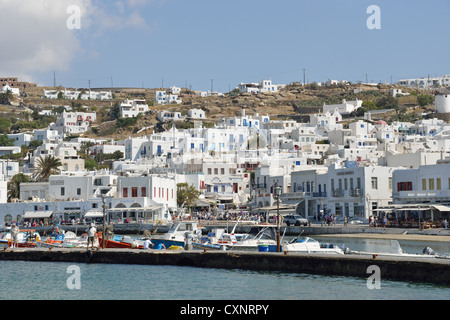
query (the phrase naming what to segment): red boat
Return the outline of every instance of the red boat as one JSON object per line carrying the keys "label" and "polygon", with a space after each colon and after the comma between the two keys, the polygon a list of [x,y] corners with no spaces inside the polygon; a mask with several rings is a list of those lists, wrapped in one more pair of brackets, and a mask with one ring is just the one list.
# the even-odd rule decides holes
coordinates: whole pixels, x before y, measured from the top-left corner
{"label": "red boat", "polygon": [[[20,243],[16,243],[16,247],[23,248],[35,248],[37,247],[37,243],[35,242],[18,242]],[[12,244],[11,241],[8,241],[8,245],[10,248]]]}
{"label": "red boat", "polygon": [[[104,242],[105,242],[104,247],[107,248],[115,248],[134,249],[141,249],[144,247],[141,245],[139,245],[124,241],[117,241],[109,239],[105,239]],[[102,234],[100,231],[98,234],[98,237],[100,248],[103,244]]]}

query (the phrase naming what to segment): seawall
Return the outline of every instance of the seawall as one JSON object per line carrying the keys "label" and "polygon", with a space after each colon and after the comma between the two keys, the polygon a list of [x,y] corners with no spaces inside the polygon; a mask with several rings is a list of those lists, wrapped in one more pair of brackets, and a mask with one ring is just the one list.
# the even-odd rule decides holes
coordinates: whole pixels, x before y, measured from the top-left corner
{"label": "seawall", "polygon": [[116,249],[105,249],[92,251],[84,249],[63,248],[43,249],[26,249],[16,248],[0,250],[0,260],[48,261],[53,262],[87,263],[128,264],[190,266],[202,268],[213,268],[236,269],[329,275],[359,277],[367,279],[372,273],[368,273],[368,267],[375,265],[379,267],[381,272],[381,279],[385,279],[450,285],[450,259],[418,258],[397,257],[397,258],[364,256],[360,255],[336,255],[318,254],[255,252],[235,251],[231,252],[192,250],[180,251],[158,250]]}

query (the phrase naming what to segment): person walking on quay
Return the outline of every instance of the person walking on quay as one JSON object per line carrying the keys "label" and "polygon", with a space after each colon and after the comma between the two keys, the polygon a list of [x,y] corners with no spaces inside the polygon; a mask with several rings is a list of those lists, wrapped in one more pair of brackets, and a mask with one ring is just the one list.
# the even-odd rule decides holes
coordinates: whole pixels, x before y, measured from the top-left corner
{"label": "person walking on quay", "polygon": [[94,249],[94,245],[95,235],[96,235],[97,229],[94,224],[95,223],[91,223],[90,227],[88,231],[88,237],[87,248],[89,248],[89,244],[92,243],[92,249]]}
{"label": "person walking on quay", "polygon": [[382,222],[384,228],[386,228],[387,224],[387,218],[388,217],[384,216]]}
{"label": "person walking on quay", "polygon": [[144,244],[143,249],[146,249],[153,248],[154,245],[149,238],[146,238],[145,242],[144,240]]}
{"label": "person walking on quay", "polygon": [[20,230],[15,223],[11,227],[11,247],[15,248],[14,247],[18,246],[18,237]]}

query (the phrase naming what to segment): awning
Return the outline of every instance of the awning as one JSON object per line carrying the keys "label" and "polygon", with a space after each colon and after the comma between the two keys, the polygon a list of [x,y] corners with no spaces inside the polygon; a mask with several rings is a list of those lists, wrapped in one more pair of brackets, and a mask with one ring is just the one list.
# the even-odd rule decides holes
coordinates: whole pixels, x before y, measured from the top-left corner
{"label": "awning", "polygon": [[131,207],[115,208],[111,208],[107,209],[107,212],[114,212],[133,211],[153,211],[163,208],[160,206],[152,206],[150,207]]}
{"label": "awning", "polygon": [[436,209],[442,212],[450,212],[450,206],[444,205],[434,205],[432,206],[435,210]]}
{"label": "awning", "polygon": [[428,206],[422,205],[424,206],[415,206],[407,205],[403,206],[399,205],[400,206],[385,207],[381,207],[374,209],[371,210],[374,211],[425,211],[430,210],[430,207]]}
{"label": "awning", "polygon": [[86,218],[98,218],[103,217],[103,213],[100,211],[89,211],[83,216]]}
{"label": "awning", "polygon": [[25,212],[25,215],[24,213],[23,218],[50,218],[53,213],[53,211],[35,211],[31,212]]}

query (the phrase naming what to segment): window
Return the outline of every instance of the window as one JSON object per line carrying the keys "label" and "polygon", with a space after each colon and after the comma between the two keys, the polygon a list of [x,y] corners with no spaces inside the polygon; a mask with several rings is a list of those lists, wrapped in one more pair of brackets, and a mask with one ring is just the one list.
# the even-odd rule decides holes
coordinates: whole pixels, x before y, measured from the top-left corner
{"label": "window", "polygon": [[436,181],[436,190],[441,190],[441,178],[437,178]]}
{"label": "window", "polygon": [[422,190],[427,190],[426,184],[426,180],[424,177],[422,180]]}
{"label": "window", "polygon": [[77,188],[77,195],[81,195],[81,188]]}
{"label": "window", "polygon": [[218,175],[218,168],[214,168],[214,174],[217,175]]}
{"label": "window", "polygon": [[141,195],[142,197],[146,197],[146,187],[141,187]]}
{"label": "window", "polygon": [[373,189],[377,190],[378,188],[378,181],[377,177],[372,177],[371,179],[371,183],[372,189]]}
{"label": "window", "polygon": [[207,171],[210,176],[212,173],[212,169],[210,168],[209,167]]}
{"label": "window", "polygon": [[65,194],[65,187],[61,187],[61,191],[60,189],[61,193],[61,196],[64,196]]}
{"label": "window", "polygon": [[132,187],[132,188],[131,192],[132,190],[132,195],[130,196],[134,197],[137,197],[138,195],[138,188],[136,187]]}
{"label": "window", "polygon": [[389,185],[389,190],[392,190],[393,183],[392,182],[392,177],[387,178],[389,179],[389,183],[388,181]]}
{"label": "window", "polygon": [[225,169],[223,168],[221,168],[221,175],[224,175],[225,173]]}
{"label": "window", "polygon": [[429,190],[434,190],[434,178],[429,178]]}
{"label": "window", "polygon": [[128,197],[128,188],[123,188],[122,195],[125,199],[126,198]]}

